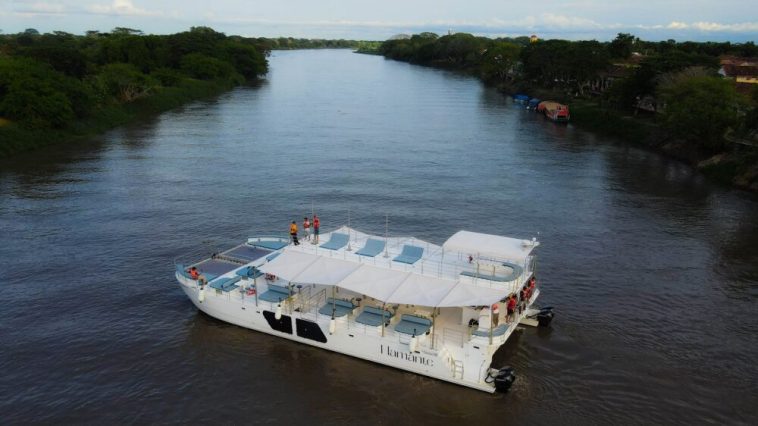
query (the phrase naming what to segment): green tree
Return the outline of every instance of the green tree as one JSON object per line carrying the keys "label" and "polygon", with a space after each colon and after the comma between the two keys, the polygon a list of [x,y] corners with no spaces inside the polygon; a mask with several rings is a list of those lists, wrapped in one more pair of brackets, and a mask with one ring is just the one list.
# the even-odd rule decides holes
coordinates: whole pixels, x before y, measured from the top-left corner
{"label": "green tree", "polygon": [[130,102],[150,94],[158,85],[157,81],[141,72],[131,64],[119,63],[114,63],[103,66],[97,77],[97,82],[103,94],[111,96],[122,102]]}
{"label": "green tree", "polygon": [[222,79],[232,79],[236,81],[240,81],[244,80],[242,76],[236,72],[233,66],[229,63],[213,57],[199,53],[193,53],[184,56],[181,61],[181,70],[190,76],[194,78],[205,80]]}
{"label": "green tree", "polygon": [[64,127],[73,119],[74,113],[68,98],[61,92],[57,90],[47,81],[37,79],[29,75],[22,75],[7,85],[5,94],[0,102],[0,113],[15,120],[20,121],[29,127]]}
{"label": "green tree", "polygon": [[663,114],[663,123],[673,136],[693,142],[704,148],[713,152],[717,152],[724,148],[724,134],[728,128],[736,126],[745,107],[744,99],[737,93],[733,82],[719,77],[705,76],[690,76],[683,72],[679,77],[674,77],[659,89],[660,96],[665,102],[665,110]]}
{"label": "green tree", "polygon": [[616,38],[609,44],[609,52],[612,58],[624,59],[628,58],[631,54],[635,45],[640,40],[632,34],[626,33],[618,33]]}
{"label": "green tree", "polygon": [[513,77],[516,65],[518,63],[521,47],[515,44],[508,42],[497,41],[492,44],[483,55],[481,69],[482,77],[487,81],[504,81]]}

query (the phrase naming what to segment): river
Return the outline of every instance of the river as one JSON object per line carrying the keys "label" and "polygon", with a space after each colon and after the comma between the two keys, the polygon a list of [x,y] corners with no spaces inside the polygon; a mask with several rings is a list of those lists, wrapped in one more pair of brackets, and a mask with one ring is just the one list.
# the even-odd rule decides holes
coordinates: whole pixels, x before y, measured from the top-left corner
{"label": "river", "polygon": [[[195,103],[73,146],[47,148],[0,163],[0,260],[3,296],[0,311],[0,417],[3,423],[171,423],[180,422],[312,424],[498,423],[537,424],[750,424],[758,418],[758,197],[712,184],[688,166],[646,150],[593,135],[569,125],[556,125],[523,110],[473,78],[339,50],[273,52],[269,76],[257,86],[238,88],[215,99]],[[382,233],[387,214],[390,233],[441,242],[460,229],[540,239],[538,274],[542,288],[541,304],[555,306],[557,315],[549,329],[525,329],[500,349],[493,364],[514,366],[519,378],[508,395],[489,395],[236,327],[198,313],[174,282],[172,261],[177,256],[230,246],[255,233],[286,233],[288,223],[309,214],[313,205],[327,230],[350,222],[356,228]]]}

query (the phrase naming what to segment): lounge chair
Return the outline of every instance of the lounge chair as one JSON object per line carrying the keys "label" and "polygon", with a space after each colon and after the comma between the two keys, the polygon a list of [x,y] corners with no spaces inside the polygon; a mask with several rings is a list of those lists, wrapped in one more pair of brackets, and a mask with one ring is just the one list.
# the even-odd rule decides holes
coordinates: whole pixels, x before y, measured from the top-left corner
{"label": "lounge chair", "polygon": [[276,303],[284,300],[290,297],[290,291],[288,288],[274,285],[269,285],[267,291],[259,296],[259,299],[267,302]]}
{"label": "lounge chair", "polygon": [[241,277],[253,278],[253,279],[261,276],[265,274],[253,266],[246,266],[237,271],[236,270],[236,275],[240,276]]}
{"label": "lounge chair", "polygon": [[334,232],[331,235],[330,240],[326,243],[319,246],[322,248],[332,250],[337,250],[347,245],[350,237],[346,234]]}
{"label": "lounge chair", "polygon": [[335,318],[344,316],[352,312],[356,308],[352,302],[344,300],[338,299],[328,298],[326,304],[319,309],[319,313],[323,315],[332,316],[334,310],[334,316]]}
{"label": "lounge chair", "polygon": [[371,306],[366,306],[363,311],[355,320],[356,322],[370,326],[380,326],[383,322],[388,323],[393,315],[390,311],[375,307]]}
{"label": "lounge chair", "polygon": [[384,250],[385,242],[381,240],[373,239],[369,238],[363,248],[362,248],[355,253],[358,255],[370,257],[374,257],[380,253]]}
{"label": "lounge chair", "polygon": [[401,316],[401,320],[395,327],[395,331],[405,334],[418,336],[427,333],[431,329],[432,323],[429,319],[411,315],[405,314]]}
{"label": "lounge chair", "polygon": [[218,278],[214,280],[209,284],[211,288],[224,291],[224,292],[228,292],[239,287],[236,283],[241,280],[241,276],[235,276],[233,277],[224,277]]}
{"label": "lounge chair", "polygon": [[409,264],[413,264],[421,258],[423,254],[423,248],[421,247],[410,245],[404,245],[401,254],[393,259],[393,261]]}

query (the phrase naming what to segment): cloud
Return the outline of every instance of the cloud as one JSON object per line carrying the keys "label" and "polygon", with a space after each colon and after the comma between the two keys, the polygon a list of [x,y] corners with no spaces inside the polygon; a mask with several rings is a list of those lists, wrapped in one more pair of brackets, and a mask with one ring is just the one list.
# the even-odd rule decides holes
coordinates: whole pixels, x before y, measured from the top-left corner
{"label": "cloud", "polygon": [[98,4],[93,4],[86,7],[87,11],[92,14],[105,15],[134,16],[152,16],[161,15],[163,12],[155,11],[150,11],[135,6],[131,0],[114,0],[110,5]]}
{"label": "cloud", "polygon": [[732,32],[758,32],[758,22],[749,22],[730,24],[724,24],[709,22],[696,22],[692,24],[692,28],[694,28],[703,31]]}
{"label": "cloud", "polygon": [[66,9],[65,5],[58,3],[38,1],[39,2],[25,1],[17,2],[14,2],[12,11],[15,13],[31,16],[35,15],[58,14],[66,13]]}
{"label": "cloud", "polygon": [[[673,21],[665,27],[669,29],[678,30],[686,29],[690,26],[686,23],[677,21]],[[658,28],[661,26],[655,26],[652,28]]]}

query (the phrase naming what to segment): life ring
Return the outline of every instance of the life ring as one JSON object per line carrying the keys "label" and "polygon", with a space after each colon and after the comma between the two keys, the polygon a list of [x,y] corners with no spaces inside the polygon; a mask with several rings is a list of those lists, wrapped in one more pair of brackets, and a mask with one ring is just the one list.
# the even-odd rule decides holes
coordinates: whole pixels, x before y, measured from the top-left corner
{"label": "life ring", "polygon": [[256,294],[256,290],[253,288],[248,288],[246,292],[246,295],[251,296]]}

